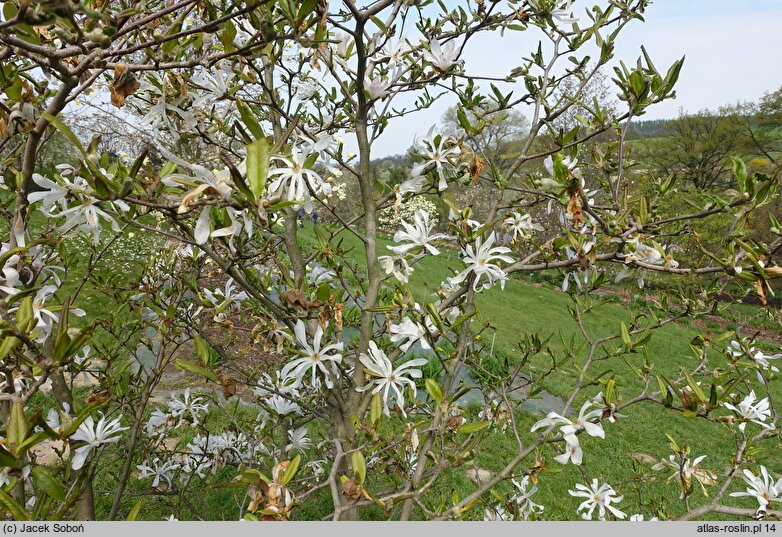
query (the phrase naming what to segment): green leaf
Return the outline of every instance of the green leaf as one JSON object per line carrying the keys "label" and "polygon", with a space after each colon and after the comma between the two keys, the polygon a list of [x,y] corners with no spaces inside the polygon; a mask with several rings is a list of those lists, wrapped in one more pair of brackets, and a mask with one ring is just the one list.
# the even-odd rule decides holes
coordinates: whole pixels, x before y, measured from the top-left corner
{"label": "green leaf", "polygon": [[685,371],[685,376],[687,380],[689,386],[700,402],[704,402],[707,401],[705,394],[702,389],[698,385],[689,373]]}
{"label": "green leaf", "polygon": [[49,439],[50,435],[45,432],[40,432],[34,434],[30,436],[19,445],[18,449],[18,453],[21,455],[31,448],[40,443]]}
{"label": "green leaf", "polygon": [[224,29],[221,35],[221,41],[223,45],[225,53],[232,52],[235,48],[234,41],[236,37],[237,33],[236,27],[232,21],[226,21]]}
{"label": "green leaf", "polygon": [[472,434],[480,431],[490,426],[491,422],[484,420],[476,421],[464,424],[457,430],[458,434]]}
{"label": "green leaf", "polygon": [[4,467],[15,468],[18,466],[18,462],[16,458],[4,447],[0,445],[0,467]]}
{"label": "green leaf", "polygon": [[244,102],[237,98],[236,103],[242,121],[256,140],[261,139],[265,139],[265,135],[262,128],[255,117],[254,113],[252,111]]}
{"label": "green leaf", "polygon": [[60,502],[64,502],[66,499],[66,495],[59,480],[44,466],[36,466],[32,471],[33,481],[37,490],[42,490],[52,498]]}
{"label": "green leaf", "polygon": [[737,157],[731,157],[733,172],[735,178],[736,178],[740,192],[745,193],[747,189],[747,169],[745,164],[743,160]]}
{"label": "green leaf", "polygon": [[297,472],[301,461],[301,456],[297,455],[289,464],[281,478],[281,484],[284,485],[291,481]]}
{"label": "green leaf", "polygon": [[426,390],[435,402],[439,405],[442,401],[444,396],[440,386],[434,379],[428,378],[425,382],[425,386]]}
{"label": "green leaf", "polygon": [[434,303],[430,302],[426,306],[427,311],[431,320],[440,333],[445,333],[444,324]]}
{"label": "green leaf", "polygon": [[[176,49],[179,45],[179,39],[170,39],[162,44],[162,51],[166,54],[172,54]],[[184,18],[184,14],[174,22],[169,29],[166,36],[172,36],[180,32],[181,32]]]}
{"label": "green leaf", "polygon": [[189,372],[197,375],[202,376],[217,383],[219,380],[215,373],[205,368],[183,359],[177,359],[175,364],[175,368]]}
{"label": "green leaf", "polygon": [[8,511],[15,520],[22,520],[27,521],[32,520],[30,516],[16,501],[0,489],[0,505]]}
{"label": "green leaf", "polygon": [[621,337],[624,343],[627,348],[632,348],[632,341],[627,327],[624,322],[620,322]]}
{"label": "green leaf", "polygon": [[382,415],[382,401],[379,393],[375,393],[372,398],[370,405],[370,421],[373,425],[379,420]]}
{"label": "green leaf", "polygon": [[363,485],[366,477],[366,462],[364,457],[361,451],[355,451],[352,455],[351,461],[352,467],[358,480],[359,486]]}
{"label": "green leaf", "polygon": [[23,403],[19,401],[15,401],[12,406],[7,429],[7,438],[9,447],[14,454],[18,453],[19,447],[27,436],[28,426],[24,414]]}
{"label": "green leaf", "polygon": [[260,198],[264,190],[269,169],[270,161],[270,153],[268,144],[265,138],[258,138],[247,146],[247,179],[251,191],[256,198]]}
{"label": "green leaf", "polygon": [[719,400],[716,384],[712,383],[710,388],[709,407],[713,408],[717,407]]}
{"label": "green leaf", "polygon": [[8,97],[12,100],[18,103],[22,101],[22,93],[23,85],[21,80],[18,76],[14,78],[14,82],[9,86],[5,88],[5,92]]}
{"label": "green leaf", "polygon": [[140,513],[143,502],[142,500],[139,500],[133,507],[130,511],[125,521],[136,521]]}

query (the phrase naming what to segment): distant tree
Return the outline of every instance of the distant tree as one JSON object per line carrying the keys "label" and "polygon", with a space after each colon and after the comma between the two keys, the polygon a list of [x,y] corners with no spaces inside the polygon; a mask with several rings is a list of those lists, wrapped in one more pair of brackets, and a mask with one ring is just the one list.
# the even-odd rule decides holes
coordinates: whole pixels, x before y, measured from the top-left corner
{"label": "distant tree", "polygon": [[782,150],[782,111],[782,87],[773,92],[768,92],[755,103],[742,103],[733,107],[732,111],[736,121],[736,127],[740,132],[744,149],[748,155],[767,159],[772,168],[772,175],[777,176],[782,169],[780,164],[779,155]]}
{"label": "distant tree", "polygon": [[[518,110],[514,109],[489,112],[478,108],[474,110],[466,110],[465,115],[470,124],[480,130],[475,133],[468,133],[465,139],[469,142],[476,152],[495,162],[501,160],[509,145],[529,133],[530,123],[528,118]],[[460,123],[457,114],[457,106],[452,106],[443,115],[442,122],[447,129],[456,130],[460,128]]]}
{"label": "distant tree", "polygon": [[660,175],[672,175],[684,184],[691,184],[697,189],[709,189],[730,180],[731,158],[741,151],[741,135],[734,112],[725,110],[717,114],[705,110],[694,114],[686,115],[682,113],[677,119],[668,123],[663,130],[664,136],[651,146],[649,152],[650,161]]}

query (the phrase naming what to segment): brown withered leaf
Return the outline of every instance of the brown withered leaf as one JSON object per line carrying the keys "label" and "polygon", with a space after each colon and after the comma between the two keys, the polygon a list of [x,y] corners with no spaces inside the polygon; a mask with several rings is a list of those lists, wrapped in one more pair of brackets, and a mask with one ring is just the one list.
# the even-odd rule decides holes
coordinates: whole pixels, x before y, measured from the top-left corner
{"label": "brown withered leaf", "polygon": [[225,399],[229,399],[237,394],[237,389],[235,381],[230,377],[225,376],[221,378],[221,386],[223,395]]}
{"label": "brown withered leaf", "polygon": [[763,288],[763,280],[759,278],[756,282],[757,295],[763,305],[767,305],[767,300],[764,289]]}
{"label": "brown withered leaf", "polygon": [[280,294],[281,299],[293,307],[305,310],[310,309],[316,309],[322,307],[324,303],[318,300],[310,301],[302,291],[296,289],[292,289]]}
{"label": "brown withered leaf", "polygon": [[470,174],[473,186],[477,181],[477,180],[484,169],[485,165],[483,160],[477,155],[473,154],[472,161],[470,167]]}
{"label": "brown withered leaf", "polygon": [[356,500],[361,496],[362,490],[361,486],[354,480],[347,480],[342,483],[341,487],[343,494],[347,497]]}
{"label": "brown withered leaf", "polygon": [[776,266],[769,266],[764,269],[765,272],[767,277],[768,277],[776,278],[782,276],[782,267]]}
{"label": "brown withered leaf", "polygon": [[570,193],[569,201],[567,206],[567,210],[572,216],[575,221],[579,223],[583,222],[583,218],[581,200],[578,192]]}
{"label": "brown withered leaf", "polygon": [[318,315],[318,321],[322,328],[325,330],[327,323],[331,319],[332,315],[332,309],[330,305],[327,304],[323,307],[322,307]]}
{"label": "brown withered leaf", "polygon": [[101,390],[103,391],[94,392],[89,395],[85,400],[85,404],[89,405],[95,403],[106,401],[110,399],[112,394],[110,390]]}
{"label": "brown withered leaf", "polygon": [[113,106],[120,107],[124,106],[126,98],[134,93],[140,88],[140,84],[131,71],[128,71],[126,63],[119,63],[114,70],[114,80],[110,86],[111,96],[111,102]]}
{"label": "brown withered leaf", "polygon": [[579,252],[578,257],[579,261],[579,265],[581,269],[582,270],[586,270],[587,266],[587,260],[585,256],[582,252]]}
{"label": "brown withered leaf", "polygon": [[4,138],[8,137],[8,117],[3,110],[0,110],[0,138]]}
{"label": "brown withered leaf", "polygon": [[305,294],[299,290],[291,289],[280,294],[280,298],[285,302],[294,307],[303,309],[307,309],[309,302]]}
{"label": "brown withered leaf", "polygon": [[658,459],[651,455],[641,452],[636,452],[631,455],[634,459],[645,464],[653,465],[657,463]]}
{"label": "brown withered leaf", "polygon": [[461,415],[456,415],[450,417],[447,421],[447,427],[453,431],[457,431],[461,427],[465,420]]}
{"label": "brown withered leaf", "polygon": [[343,329],[343,313],[344,303],[339,303],[334,306],[334,316],[335,322],[337,329],[341,332]]}

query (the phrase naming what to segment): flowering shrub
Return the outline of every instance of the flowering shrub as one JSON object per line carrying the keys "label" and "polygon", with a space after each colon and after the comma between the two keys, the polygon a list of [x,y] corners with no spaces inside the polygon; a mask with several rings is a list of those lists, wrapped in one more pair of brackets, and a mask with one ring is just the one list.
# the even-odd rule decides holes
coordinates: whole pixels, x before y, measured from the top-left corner
{"label": "flowering shrub", "polygon": [[378,223],[386,230],[391,231],[395,231],[403,221],[412,221],[416,213],[423,211],[430,220],[436,221],[437,217],[437,209],[434,203],[422,197],[417,197],[412,199],[398,209],[391,207],[382,210],[378,217]]}

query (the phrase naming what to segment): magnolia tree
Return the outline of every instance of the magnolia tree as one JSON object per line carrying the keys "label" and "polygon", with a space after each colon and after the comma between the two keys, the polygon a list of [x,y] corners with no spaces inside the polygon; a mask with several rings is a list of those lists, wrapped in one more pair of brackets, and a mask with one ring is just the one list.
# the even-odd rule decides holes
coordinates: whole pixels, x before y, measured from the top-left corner
{"label": "magnolia tree", "polygon": [[[3,1],[0,28],[0,129],[4,183],[0,347],[3,380],[0,508],[6,517],[20,519],[96,518],[115,519],[145,517],[145,497],[157,497],[173,517],[200,518],[204,486],[228,489],[222,517],[251,520],[297,518],[316,499],[325,519],[354,519],[366,511],[393,519],[694,518],[714,513],[740,517],[780,517],[782,482],[764,457],[779,441],[774,393],[776,356],[749,337],[704,333],[666,370],[648,350],[658,328],[713,310],[715,293],[732,285],[766,297],[769,280],[782,272],[771,260],[782,241],[765,244],[753,239],[749,225],[752,211],[774,199],[776,184],[734,161],[734,189],[711,194],[709,204],[684,214],[660,214],[660,204],[677,186],[671,179],[634,176],[625,136],[634,117],[673,95],[681,60],[660,72],[646,53],[628,65],[613,57],[617,37],[641,22],[649,0],[583,2],[555,0],[464,1],[380,0],[373,2],[172,0],[59,2]],[[555,343],[520,326],[517,346],[499,367],[489,369],[492,304],[480,295],[508,292],[525,272],[554,273],[568,295],[574,335]],[[413,142],[416,163],[403,183],[389,187],[370,172],[376,143],[389,126],[443,101],[457,102],[458,129],[423,128]],[[685,284],[671,296],[660,295],[616,325],[596,329],[597,291],[617,274],[638,279],[656,273]],[[150,142],[102,155],[99,140],[86,140],[68,119],[83,102],[110,109]],[[496,163],[466,143],[488,125],[480,118],[522,108],[532,116],[517,156]],[[517,66],[497,78],[464,61],[479,36],[531,40],[531,52],[517,51]],[[697,232],[699,222],[717,214],[724,222],[724,240],[717,251],[703,250],[703,266],[679,266],[666,246],[673,236]],[[622,475],[607,483],[593,453],[634,419],[645,419],[649,455],[613,452]],[[689,446],[664,432],[674,414],[726,434],[731,454],[704,461],[702,444]],[[161,247],[139,273],[107,269],[115,244],[134,234],[160,237]],[[491,209],[479,222],[449,197],[449,187],[482,183],[493,190]],[[403,218],[389,246],[379,232],[380,221],[425,197],[450,204],[448,220],[423,210]],[[417,268],[450,250],[453,263],[433,297],[413,291]],[[610,111],[582,98],[593,77],[613,65],[620,108]],[[513,445],[475,483],[452,490],[453,476],[467,473],[499,434]],[[253,352],[273,355],[263,368],[237,368],[234,351],[219,335],[243,330]],[[558,408],[532,419],[521,406],[551,383],[569,386]],[[56,163],[44,170],[38,156],[55,134],[66,137],[79,164]],[[162,399],[154,389],[173,367],[186,371],[195,385]],[[361,194],[362,215],[342,215],[331,201],[335,184]],[[577,500],[566,515],[540,494],[558,483]],[[579,108],[578,125],[567,131],[552,125],[572,107]],[[529,215],[536,205],[560,217],[544,228]],[[328,224],[301,229],[300,219],[316,210]],[[100,289],[109,308],[95,308],[84,289]],[[484,403],[464,406],[461,396],[477,387]],[[233,402],[238,389],[254,392],[254,404]],[[595,139],[591,154],[579,154],[583,143]],[[474,383],[465,385],[463,371],[473,371]],[[664,495],[647,493],[653,480]]]}

